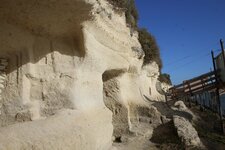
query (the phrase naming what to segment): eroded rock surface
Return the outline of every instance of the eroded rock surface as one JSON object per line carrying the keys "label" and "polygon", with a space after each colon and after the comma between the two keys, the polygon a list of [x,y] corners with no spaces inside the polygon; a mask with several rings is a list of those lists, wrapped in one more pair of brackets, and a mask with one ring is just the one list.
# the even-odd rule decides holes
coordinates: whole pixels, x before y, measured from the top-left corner
{"label": "eroded rock surface", "polygon": [[[44,1],[28,0],[18,0],[16,1],[0,0],[0,57],[8,61],[7,68],[1,65],[0,80],[0,149],[7,149],[99,149],[105,150],[111,148],[113,134],[118,137],[131,132],[139,122],[145,120],[150,123],[149,118],[154,117],[160,120],[158,115],[154,116],[152,113],[156,112],[149,105],[145,98],[146,97],[153,101],[164,101],[164,96],[157,91],[156,85],[159,72],[158,65],[154,62],[151,64],[143,66],[143,53],[136,31],[131,35],[131,30],[126,24],[124,12],[115,12],[112,6],[105,0],[48,0]],[[142,107],[147,113],[147,115],[141,112]]]}
{"label": "eroded rock surface", "polygon": [[195,120],[195,115],[187,108],[183,101],[176,101],[172,107],[173,110],[178,112],[178,113],[173,115],[173,122],[175,127],[177,131],[177,133],[180,138],[182,143],[187,147],[194,147],[203,148],[203,145],[199,137],[197,132],[193,126],[192,124],[193,120],[194,118]]}
{"label": "eroded rock surface", "polygon": [[176,116],[173,117],[173,121],[175,126],[177,130],[178,135],[181,139],[183,143],[187,146],[191,146],[202,147],[202,144],[199,137],[197,132],[190,122],[186,118],[174,115]]}

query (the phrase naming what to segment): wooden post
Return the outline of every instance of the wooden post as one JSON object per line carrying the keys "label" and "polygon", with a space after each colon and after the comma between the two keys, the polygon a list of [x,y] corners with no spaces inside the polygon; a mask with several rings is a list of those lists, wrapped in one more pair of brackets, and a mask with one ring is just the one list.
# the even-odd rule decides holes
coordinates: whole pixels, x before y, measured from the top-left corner
{"label": "wooden post", "polygon": [[203,102],[202,98],[203,100],[202,93],[199,94],[200,102],[200,110],[203,111],[204,110],[203,107]]}
{"label": "wooden post", "polygon": [[195,94],[195,101],[196,107],[198,105],[197,98],[198,100],[197,94]]}
{"label": "wooden post", "polygon": [[206,93],[204,91],[203,96],[203,106],[205,110],[206,107]]}
{"label": "wooden post", "polygon": [[190,83],[188,81],[186,82],[189,90],[188,94],[189,92],[188,96],[189,94],[188,103],[189,101],[189,106],[191,109],[191,96],[192,96]]}
{"label": "wooden post", "polygon": [[223,41],[224,40],[220,39],[221,50],[222,52],[222,56],[224,64],[224,69],[225,67],[225,59],[224,48]]}
{"label": "wooden post", "polygon": [[212,92],[209,92],[209,107],[212,111],[213,110],[212,107],[212,99],[213,101],[212,96]]}
{"label": "wooden post", "polygon": [[[225,69],[225,59],[224,48],[223,41],[221,38],[220,41],[221,49],[223,57],[224,67]],[[223,116],[222,108],[220,108],[221,113],[222,117],[222,122],[223,122],[222,124],[224,127]],[[225,135],[225,131],[223,126],[223,132]],[[221,103],[221,102],[220,101],[220,103]],[[220,107],[221,107],[221,106],[220,105]]]}
{"label": "wooden post", "polygon": [[167,106],[168,104],[168,102],[167,93],[165,93],[165,98]]}
{"label": "wooden post", "polygon": [[205,97],[206,99],[205,94],[205,88],[204,79],[201,79],[202,89],[203,87],[203,92],[202,96],[203,98],[202,99],[203,101],[202,104],[203,102],[202,106],[205,107]]}
{"label": "wooden post", "polygon": [[216,82],[216,87],[217,85],[216,89],[217,101],[218,107],[219,111],[218,109],[219,112],[218,113],[220,118],[221,126],[221,130],[224,135],[223,120],[222,112],[221,105],[220,96],[219,92],[218,83],[218,77],[215,63],[214,54],[212,50],[211,52],[213,64],[213,66],[214,70],[216,79],[215,78]]}
{"label": "wooden post", "polygon": [[207,105],[206,103],[208,109],[209,107],[210,109],[210,94],[208,90],[206,93]]}
{"label": "wooden post", "polygon": [[197,102],[196,100],[197,103],[197,107],[199,105],[200,97],[199,93],[197,96]]}

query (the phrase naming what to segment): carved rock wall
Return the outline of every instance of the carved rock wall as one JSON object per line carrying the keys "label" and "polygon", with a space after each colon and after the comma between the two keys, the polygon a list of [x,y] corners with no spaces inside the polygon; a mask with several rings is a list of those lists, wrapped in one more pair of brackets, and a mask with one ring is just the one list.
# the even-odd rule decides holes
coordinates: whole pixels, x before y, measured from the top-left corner
{"label": "carved rock wall", "polygon": [[[142,66],[143,60],[143,55],[136,31],[132,35],[130,30],[126,25],[124,13],[114,12],[114,9],[104,0],[48,0],[44,1],[28,0],[22,0],[14,1],[2,0],[0,3],[0,17],[0,57],[8,60],[8,64],[6,69],[0,77],[1,86],[0,115],[0,149],[29,149],[33,148],[42,149],[100,149],[104,150],[109,148],[112,142],[113,126],[114,124],[114,134],[121,130],[127,132],[131,128],[131,124],[130,120],[132,112],[129,105],[146,105],[146,100],[144,95],[153,100],[163,100],[162,95],[157,92],[155,84],[157,80],[158,66],[154,64],[149,65],[151,69]],[[104,80],[105,73],[114,74],[111,70],[123,70],[119,76],[113,76],[108,80]],[[121,128],[115,125],[118,120],[122,120],[123,124]],[[111,98],[103,93],[106,92],[113,94]]]}

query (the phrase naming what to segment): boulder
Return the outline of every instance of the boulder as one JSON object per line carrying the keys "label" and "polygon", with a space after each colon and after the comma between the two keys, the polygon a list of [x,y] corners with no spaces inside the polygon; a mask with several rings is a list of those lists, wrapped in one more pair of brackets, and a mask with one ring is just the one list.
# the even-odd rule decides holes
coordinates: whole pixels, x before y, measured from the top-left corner
{"label": "boulder", "polygon": [[174,114],[173,119],[174,125],[177,131],[178,135],[180,138],[183,144],[184,142],[185,146],[190,147],[194,146],[195,147],[202,147],[202,143],[199,137],[197,132],[190,122],[186,118],[175,115]]}

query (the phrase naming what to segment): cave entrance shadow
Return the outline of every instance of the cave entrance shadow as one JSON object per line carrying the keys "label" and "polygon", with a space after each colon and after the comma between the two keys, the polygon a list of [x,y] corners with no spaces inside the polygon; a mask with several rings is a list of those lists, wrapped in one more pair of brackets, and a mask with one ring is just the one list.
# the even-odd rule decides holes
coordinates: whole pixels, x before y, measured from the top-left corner
{"label": "cave entrance shadow", "polygon": [[118,81],[118,77],[125,73],[126,70],[124,69],[110,69],[112,70],[107,70],[102,74],[103,88],[103,98],[105,106],[112,112],[112,117],[113,131],[113,135],[115,138],[114,142],[117,143],[121,143],[124,141],[122,140],[124,135],[128,135],[130,133],[129,129],[128,116],[128,109],[123,105],[122,104],[120,94],[120,82]]}
{"label": "cave entrance shadow", "polygon": [[82,23],[92,18],[92,15],[90,13],[92,9],[92,5],[84,1],[62,1],[58,0],[53,2],[51,1],[45,1],[27,0],[9,1],[5,0],[1,0],[0,3],[0,23],[1,21],[0,28],[0,56],[9,60],[9,64],[7,69],[7,73],[11,73],[27,63],[31,63],[35,64],[43,59],[47,60],[46,56],[55,52],[64,55],[74,57],[82,58],[86,56],[85,37],[83,27],[84,27]]}
{"label": "cave entrance shadow", "polygon": [[164,124],[159,125],[158,127],[154,129],[153,134],[150,140],[152,142],[156,143],[160,149],[173,150],[183,150],[184,148],[179,137],[178,136],[177,132],[172,121],[171,121]]}

